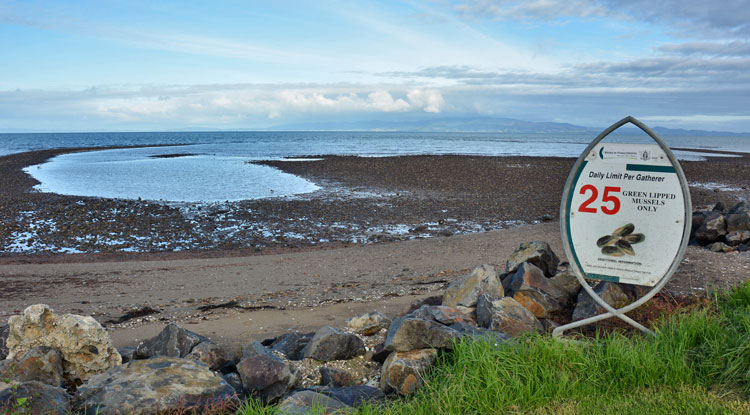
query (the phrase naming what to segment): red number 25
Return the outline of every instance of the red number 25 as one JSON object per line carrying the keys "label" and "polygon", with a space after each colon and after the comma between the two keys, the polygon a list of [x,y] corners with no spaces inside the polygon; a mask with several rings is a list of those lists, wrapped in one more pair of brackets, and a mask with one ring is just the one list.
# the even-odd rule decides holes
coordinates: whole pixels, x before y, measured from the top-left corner
{"label": "red number 25", "polygon": [[[601,208],[602,212],[608,215],[615,215],[620,209],[620,200],[614,195],[609,193],[618,193],[621,191],[620,187],[605,186],[603,195]],[[587,184],[582,187],[579,192],[581,194],[585,194],[590,191],[591,195],[579,206],[578,211],[585,213],[597,213],[597,208],[588,206],[595,202],[598,196],[598,191],[596,187],[590,184]],[[609,202],[613,203],[610,207],[603,204]]]}

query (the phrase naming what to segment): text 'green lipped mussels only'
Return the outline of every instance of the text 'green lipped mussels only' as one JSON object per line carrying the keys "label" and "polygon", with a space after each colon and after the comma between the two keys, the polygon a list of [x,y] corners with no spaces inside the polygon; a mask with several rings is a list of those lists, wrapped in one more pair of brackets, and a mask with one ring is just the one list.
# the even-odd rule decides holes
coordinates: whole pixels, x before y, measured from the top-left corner
{"label": "text 'green lipped mussels only'", "polygon": [[596,243],[601,250],[602,254],[611,256],[636,255],[632,245],[645,241],[645,235],[641,233],[633,233],[636,227],[631,222],[615,229],[611,234],[600,237]]}

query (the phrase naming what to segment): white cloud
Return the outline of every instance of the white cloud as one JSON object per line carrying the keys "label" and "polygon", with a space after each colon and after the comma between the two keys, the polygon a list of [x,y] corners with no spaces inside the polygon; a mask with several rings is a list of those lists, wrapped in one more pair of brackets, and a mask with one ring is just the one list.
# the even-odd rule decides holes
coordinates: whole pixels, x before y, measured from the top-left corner
{"label": "white cloud", "polygon": [[415,89],[410,91],[406,94],[411,104],[411,105],[423,108],[425,112],[436,113],[440,113],[446,104],[442,94],[437,90],[432,89],[430,90],[423,90]]}

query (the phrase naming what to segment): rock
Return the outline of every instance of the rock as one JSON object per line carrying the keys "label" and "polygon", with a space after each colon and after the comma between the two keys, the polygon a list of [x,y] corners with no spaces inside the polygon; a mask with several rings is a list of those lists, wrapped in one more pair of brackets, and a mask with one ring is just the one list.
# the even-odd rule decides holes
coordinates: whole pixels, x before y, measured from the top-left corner
{"label": "rock", "polygon": [[725,237],[727,245],[733,246],[737,246],[741,244],[746,243],[750,241],[750,231],[730,231]]}
{"label": "rock", "polygon": [[142,342],[137,346],[136,357],[142,359],[158,356],[178,357],[182,358],[188,355],[195,346],[202,342],[211,342],[208,338],[202,336],[180,327],[176,323],[172,322],[167,325],[157,336]]}
{"label": "rock", "polygon": [[550,277],[555,275],[559,262],[558,258],[547,243],[543,241],[532,241],[534,242],[521,243],[519,247],[511,255],[506,264],[506,273],[514,272],[522,263],[527,262],[536,266],[542,270],[545,276]]}
{"label": "rock", "polygon": [[296,393],[289,396],[282,401],[278,408],[277,415],[294,415],[329,414],[352,414],[353,408],[327,395],[309,390],[304,390]]}
{"label": "rock", "polygon": [[272,403],[287,393],[297,380],[290,363],[276,356],[258,342],[254,342],[251,347],[243,348],[243,357],[237,365],[237,370],[241,378],[244,391],[249,394],[261,398],[264,403]]}
{"label": "rock", "polygon": [[[13,414],[25,414],[66,415],[70,413],[70,399],[65,389],[53,386],[37,381],[28,381],[0,390],[0,410],[13,410],[15,405],[17,411],[8,411],[2,413]],[[25,399],[24,403],[19,405],[19,399]]]}
{"label": "rock", "polygon": [[376,311],[374,311],[357,317],[353,317],[347,320],[347,327],[359,334],[366,336],[374,335],[383,329],[387,329],[392,320],[383,313]]}
{"label": "rock", "polygon": [[0,326],[0,361],[6,358],[8,354],[8,348],[6,347],[6,343],[9,333],[9,327],[7,324]]}
{"label": "rock", "polygon": [[727,231],[731,232],[736,231],[746,231],[750,230],[750,210],[745,210],[735,213],[731,213],[726,217],[727,227]]}
{"label": "rock", "polygon": [[245,396],[245,392],[243,387],[241,378],[239,374],[235,372],[225,374],[221,376],[235,391],[238,396],[243,397]]}
{"label": "rock", "polygon": [[504,333],[487,329],[482,327],[478,327],[460,322],[451,325],[450,327],[460,333],[461,337],[470,337],[477,341],[488,340],[498,345],[511,338],[510,336]]}
{"label": "rock", "polygon": [[568,292],[560,288],[544,275],[539,268],[529,263],[525,262],[518,267],[516,272],[507,283],[508,287],[508,295],[512,297],[531,312],[538,318],[547,318],[551,317],[553,313],[560,311],[568,300],[569,296]]}
{"label": "rock", "polygon": [[449,307],[461,306],[470,307],[475,306],[479,295],[485,293],[498,297],[502,297],[504,293],[502,285],[493,266],[484,264],[476,268],[470,273],[451,283],[446,290],[443,297],[442,304]]}
{"label": "rock", "polygon": [[712,209],[712,211],[722,213],[726,213],[727,209],[726,205],[722,202],[720,201],[716,203]]}
{"label": "rock", "polygon": [[78,389],[76,409],[90,414],[111,415],[130,414],[134,415],[155,414],[159,411],[165,412],[195,408],[227,401],[237,402],[234,389],[218,375],[211,371],[204,365],[193,361],[171,357],[155,357],[147,360],[136,360],[114,368],[104,373],[93,376]]}
{"label": "rock", "polygon": [[[617,309],[622,307],[630,303],[630,299],[619,284],[606,281],[602,281],[592,288],[606,303]],[[576,321],[595,316],[605,312],[603,308],[597,304],[589,294],[585,290],[581,290],[578,296],[576,306],[572,315],[572,320]]]}
{"label": "rock", "polygon": [[385,399],[385,395],[380,389],[364,385],[353,385],[355,386],[350,386],[331,388],[323,388],[318,391],[347,405],[354,407],[359,406],[365,403],[380,401]]}
{"label": "rock", "polygon": [[393,352],[386,360],[383,365],[381,374],[380,387],[385,393],[397,392],[402,395],[407,395],[412,393],[422,387],[424,383],[423,376],[426,372],[435,362],[437,358],[437,350],[431,348],[429,349],[414,350],[401,352]]}
{"label": "rock", "polygon": [[572,269],[568,268],[558,272],[556,275],[550,278],[550,281],[558,287],[564,290],[571,298],[576,297],[581,288],[581,284],[577,277]]}
{"label": "rock", "polygon": [[63,386],[64,380],[62,358],[57,349],[46,346],[39,346],[33,348],[24,355],[21,359],[15,360],[8,359],[0,362],[0,379],[10,379],[19,382],[36,381],[57,387]]}
{"label": "rock", "polygon": [[126,363],[136,359],[136,352],[137,348],[135,347],[124,347],[119,349],[118,350],[119,355],[120,353],[122,359],[122,363]]}
{"label": "rock", "polygon": [[277,338],[270,344],[270,348],[283,354],[290,360],[300,360],[304,358],[303,351],[305,347],[313,337],[315,333],[302,333],[295,331],[295,332],[283,334]]}
{"label": "rock", "polygon": [[96,320],[89,316],[82,316],[70,314],[56,315],[50,307],[41,303],[27,307],[22,315],[9,317],[9,336],[6,344],[9,351],[7,358],[12,359],[18,356],[23,356],[31,349],[38,346],[47,346],[57,349],[62,357],[64,375],[67,382],[76,383],[84,381],[94,374],[103,372],[121,363],[121,358],[116,349],[112,346],[110,338],[104,329]]}
{"label": "rock", "polygon": [[457,308],[446,306],[435,306],[425,305],[403,317],[413,317],[436,322],[446,325],[450,325],[459,322],[463,322],[468,324],[477,325],[473,318],[456,307]]}
{"label": "rock", "polygon": [[693,212],[692,216],[691,229],[691,238],[695,238],[695,232],[702,226],[705,221],[705,219],[708,214],[707,212]]}
{"label": "rock", "polygon": [[454,339],[460,337],[459,333],[452,329],[436,322],[408,316],[399,318],[395,318],[388,330],[384,344],[385,350],[392,351],[407,351],[416,349],[431,348],[452,348]]}
{"label": "rock", "polygon": [[708,249],[713,252],[721,252],[725,253],[734,251],[733,247],[728,245],[721,242],[714,242],[708,246]]}
{"label": "rock", "polygon": [[357,384],[358,382],[353,375],[345,370],[323,366],[319,368],[321,376],[320,385],[327,386],[329,385],[335,387],[351,386]]}
{"label": "rock", "polygon": [[356,335],[342,332],[330,326],[323,326],[318,330],[305,348],[303,353],[305,358],[310,358],[322,361],[343,360],[350,359],[357,356],[364,355],[366,350],[363,340]]}
{"label": "rock", "polygon": [[727,214],[736,214],[746,212],[750,212],[750,205],[748,202],[744,201],[740,201],[727,212]]}
{"label": "rock", "polygon": [[706,216],[702,225],[695,231],[695,238],[698,243],[702,245],[706,245],[716,241],[727,233],[727,228],[724,217],[721,213],[713,212]]}
{"label": "rock", "polygon": [[206,342],[204,341],[193,347],[191,352],[184,358],[197,361],[205,364],[212,370],[217,371],[225,365],[227,361],[221,348],[213,342]]}
{"label": "rock", "polygon": [[494,331],[498,331],[506,334],[510,336],[514,336],[533,331],[541,331],[543,328],[541,324],[533,314],[516,300],[511,297],[504,297],[500,299],[494,299],[486,295],[481,295],[477,307],[477,320],[480,326]]}
{"label": "rock", "polygon": [[372,354],[370,360],[382,364],[387,358],[391,351],[385,348],[385,343],[381,343],[376,345],[373,349]]}

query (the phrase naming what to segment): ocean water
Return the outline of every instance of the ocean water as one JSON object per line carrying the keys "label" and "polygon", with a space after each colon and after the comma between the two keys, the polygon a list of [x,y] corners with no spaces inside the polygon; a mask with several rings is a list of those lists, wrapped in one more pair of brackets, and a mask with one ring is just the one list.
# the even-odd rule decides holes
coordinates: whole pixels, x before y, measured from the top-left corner
{"label": "ocean water", "polygon": [[[41,182],[36,190],[71,195],[184,202],[216,202],[307,194],[319,188],[313,183],[270,167],[247,163],[256,160],[295,158],[319,155],[356,155],[370,157],[423,154],[453,154],[503,156],[525,155],[530,156],[577,157],[589,142],[595,138],[595,134],[429,133],[356,132],[176,132],[172,133],[75,133],[53,134],[0,134],[0,155],[51,148],[171,145],[167,147],[154,147],[106,150],[61,155],[39,165],[27,167],[26,171]],[[712,137],[672,136],[663,138],[670,147],[750,152],[750,137]],[[685,160],[699,160],[706,154],[699,152],[674,151],[678,158]],[[644,136],[617,136],[616,141],[649,141]],[[157,157],[165,155],[182,155],[178,157]]]}

